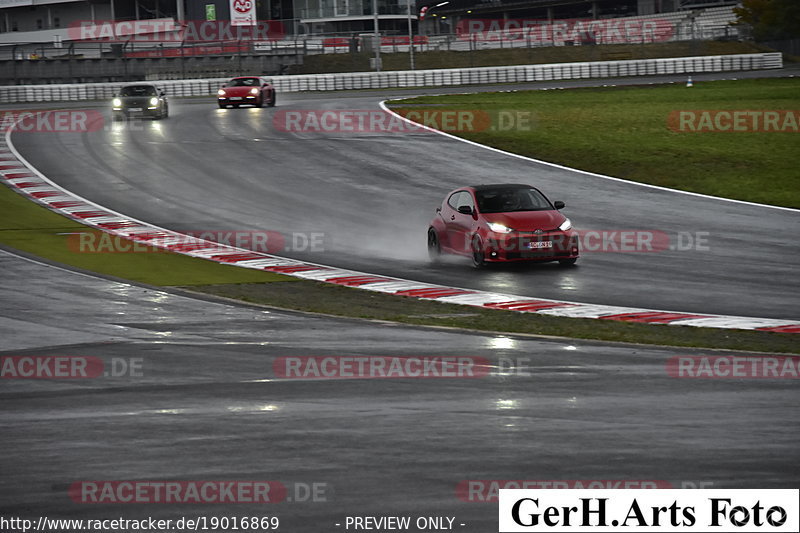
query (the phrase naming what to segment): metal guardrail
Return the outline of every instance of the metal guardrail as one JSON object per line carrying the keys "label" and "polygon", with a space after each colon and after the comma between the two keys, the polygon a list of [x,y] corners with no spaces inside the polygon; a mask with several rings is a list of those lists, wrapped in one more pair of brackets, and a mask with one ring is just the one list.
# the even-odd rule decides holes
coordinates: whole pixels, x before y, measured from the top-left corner
{"label": "metal guardrail", "polygon": [[[448,86],[616,77],[771,69],[783,68],[782,53],[760,53],[713,56],[589,62],[409,71],[367,72],[297,75],[274,77],[272,81],[278,92],[325,91],[348,89],[369,89]],[[73,101],[111,98],[124,83],[94,83],[84,84],[0,86],[0,103],[13,103],[47,101]],[[171,96],[212,96],[228,78],[156,81]]]}

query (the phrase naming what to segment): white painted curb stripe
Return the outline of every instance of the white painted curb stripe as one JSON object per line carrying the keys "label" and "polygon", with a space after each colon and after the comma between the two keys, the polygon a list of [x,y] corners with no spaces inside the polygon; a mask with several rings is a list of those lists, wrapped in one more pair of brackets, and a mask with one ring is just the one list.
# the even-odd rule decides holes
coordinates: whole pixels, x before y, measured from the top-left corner
{"label": "white painted curb stripe", "polygon": [[[658,323],[677,325],[734,329],[752,329],[800,333],[800,321],[686,313],[590,304],[544,299],[450,287],[348,270],[295,260],[220,244],[182,234],[143,222],[113,211],[73,194],[50,180],[24,159],[10,141],[13,126],[8,128],[0,141],[0,153],[10,153],[0,165],[1,181],[26,197],[52,210],[88,226],[143,244],[194,257],[200,257],[220,263],[247,268],[275,272],[298,278],[309,279],[383,293],[400,295],[477,307],[560,316]],[[225,261],[236,257],[243,257],[239,260]],[[20,173],[30,177],[17,177]]]}

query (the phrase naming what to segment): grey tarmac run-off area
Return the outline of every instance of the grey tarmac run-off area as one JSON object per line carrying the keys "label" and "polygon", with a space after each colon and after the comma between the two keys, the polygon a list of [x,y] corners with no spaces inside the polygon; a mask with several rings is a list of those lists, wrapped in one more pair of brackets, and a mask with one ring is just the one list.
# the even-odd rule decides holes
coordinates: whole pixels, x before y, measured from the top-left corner
{"label": "grey tarmac run-off area", "polygon": [[[705,380],[670,378],[665,365],[675,355],[708,355],[709,351],[463,333],[303,315],[214,302],[76,274],[33,263],[1,253],[0,332],[4,340],[1,355],[76,355],[102,358],[107,370],[136,361],[139,375],[66,380],[1,380],[0,515],[61,518],[178,518],[182,516],[279,516],[285,532],[342,531],[334,526],[350,515],[455,516],[458,532],[496,531],[496,503],[460,500],[455,489],[466,480],[640,480],[721,488],[788,488],[798,485],[796,379]],[[276,480],[303,496],[305,487],[322,483],[325,501],[270,504],[96,505],[74,503],[67,494],[71,483],[92,480],[166,481],[183,480]],[[466,356],[487,358],[492,374],[473,379],[276,379],[272,365],[277,357],[310,355],[385,356]]]}

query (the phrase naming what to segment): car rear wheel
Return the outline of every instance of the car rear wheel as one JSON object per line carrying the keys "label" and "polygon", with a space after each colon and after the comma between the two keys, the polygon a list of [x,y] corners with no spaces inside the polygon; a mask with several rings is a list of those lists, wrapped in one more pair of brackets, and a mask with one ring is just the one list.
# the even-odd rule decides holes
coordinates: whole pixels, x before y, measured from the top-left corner
{"label": "car rear wheel", "polygon": [[471,257],[473,266],[476,268],[481,268],[486,265],[485,256],[485,252],[482,244],[480,239],[477,235],[473,237],[471,248],[472,248],[472,252]]}
{"label": "car rear wheel", "polygon": [[576,264],[577,258],[572,258],[568,259],[564,259],[558,261],[561,266],[571,266]]}
{"label": "car rear wheel", "polygon": [[433,262],[438,262],[441,257],[441,248],[439,242],[438,236],[436,232],[432,227],[428,231],[427,244],[429,259]]}

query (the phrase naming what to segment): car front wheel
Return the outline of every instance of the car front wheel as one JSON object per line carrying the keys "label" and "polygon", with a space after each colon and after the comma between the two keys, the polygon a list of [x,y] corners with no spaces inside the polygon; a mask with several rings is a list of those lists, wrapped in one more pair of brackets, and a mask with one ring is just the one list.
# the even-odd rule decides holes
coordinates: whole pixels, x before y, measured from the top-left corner
{"label": "car front wheel", "polygon": [[561,266],[571,266],[576,264],[577,258],[572,258],[568,259],[564,259],[558,261]]}
{"label": "car front wheel", "polygon": [[485,252],[482,244],[480,239],[477,235],[473,237],[472,244],[472,252],[471,257],[473,266],[476,268],[481,268],[486,265],[485,256]]}
{"label": "car front wheel", "polygon": [[435,262],[439,261],[441,257],[441,248],[439,242],[438,236],[436,232],[432,227],[428,231],[427,243],[428,253],[430,261]]}

